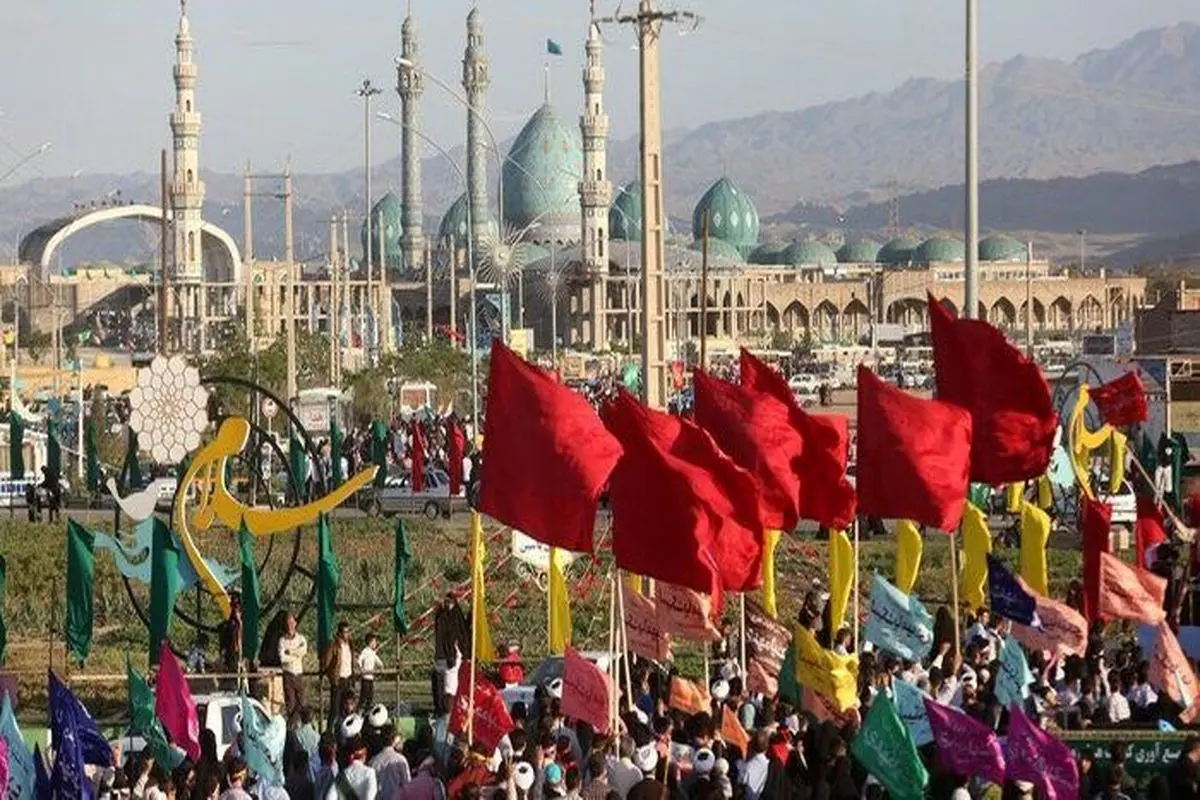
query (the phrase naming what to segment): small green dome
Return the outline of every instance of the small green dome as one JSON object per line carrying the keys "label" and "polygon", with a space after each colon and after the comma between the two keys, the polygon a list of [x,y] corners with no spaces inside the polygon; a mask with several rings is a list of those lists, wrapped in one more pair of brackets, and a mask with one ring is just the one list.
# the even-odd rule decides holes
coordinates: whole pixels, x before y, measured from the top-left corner
{"label": "small green dome", "polygon": [[879,251],[876,258],[878,263],[894,266],[905,266],[912,262],[917,243],[909,238],[899,237],[886,242]]}
{"label": "small green dome", "polygon": [[1027,257],[1027,247],[1016,239],[1005,235],[993,235],[980,240],[978,253],[980,261],[995,262],[1024,262]]}
{"label": "small green dome", "polygon": [[749,260],[750,264],[763,265],[779,265],[784,263],[783,256],[789,246],[785,243],[772,242],[763,244],[753,250],[750,255]]}
{"label": "small green dome", "polygon": [[583,153],[581,133],[578,124],[569,124],[561,118],[552,106],[546,104],[537,110],[517,136],[503,165],[504,224],[518,230],[533,226],[525,238],[535,243],[555,242],[561,244],[577,241],[580,235],[580,212],[579,183],[582,178]]}
{"label": "small green dome", "polygon": [[[380,265],[380,227],[382,227],[384,250],[387,267],[395,269],[403,268],[403,254],[400,246],[402,207],[400,200],[392,193],[388,192],[373,206],[370,216],[370,226],[372,257],[374,266]],[[368,231],[367,223],[363,222],[360,232],[360,242],[365,254]]]}
{"label": "small green dome", "polygon": [[[739,264],[745,262],[745,258],[736,246],[722,239],[710,236],[708,243],[708,254],[710,263],[729,264]],[[702,254],[704,244],[702,240],[695,240],[690,248]]]}
{"label": "small green dome", "polygon": [[610,209],[609,218],[610,239],[621,241],[642,241],[643,190],[639,181],[634,181],[619,189]]}
{"label": "small green dome", "polygon": [[782,254],[783,263],[798,267],[835,267],[838,262],[837,256],[830,247],[819,241],[812,240],[790,244]]}
{"label": "small green dome", "polygon": [[693,215],[693,236],[697,239],[703,238],[706,213],[708,217],[708,233],[710,239],[721,239],[735,247],[743,256],[748,255],[759,243],[760,225],[758,211],[752,199],[727,178],[721,178],[709,188],[696,206]]}
{"label": "small green dome", "polygon": [[913,257],[914,262],[925,264],[944,262],[965,262],[965,245],[961,241],[947,237],[933,237],[923,242],[916,250]]}
{"label": "small green dome", "polygon": [[879,257],[881,246],[873,240],[867,239],[862,239],[857,241],[844,243],[836,252],[837,262],[842,263],[875,263]]}
{"label": "small green dome", "polygon": [[[458,197],[442,217],[438,230],[438,243],[450,243],[452,247],[465,247],[469,232],[468,219],[468,195],[464,193]],[[489,213],[488,224],[488,233],[493,236],[496,232],[496,225]]]}

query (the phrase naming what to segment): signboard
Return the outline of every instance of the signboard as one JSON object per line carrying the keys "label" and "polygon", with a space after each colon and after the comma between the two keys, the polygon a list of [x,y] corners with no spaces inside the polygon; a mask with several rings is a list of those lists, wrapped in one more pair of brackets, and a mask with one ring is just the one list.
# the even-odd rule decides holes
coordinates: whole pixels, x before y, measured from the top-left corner
{"label": "signboard", "polygon": [[1200,401],[1175,401],[1170,404],[1171,420],[1172,432],[1194,433],[1200,431]]}
{"label": "signboard", "polygon": [[321,433],[329,431],[329,407],[327,403],[301,403],[297,410],[297,414],[303,427],[311,433]]}
{"label": "signboard", "polygon": [[266,397],[261,402],[261,412],[268,420],[273,419],[278,410],[277,405],[273,399]]}
{"label": "signboard", "polygon": [[1084,751],[1092,754],[1097,766],[1104,770],[1110,758],[1110,746],[1117,741],[1124,742],[1127,746],[1126,772],[1131,778],[1138,779],[1169,771],[1180,755],[1187,734],[1183,732],[1165,733],[1126,730],[1083,732],[1062,732],[1057,735],[1077,756]]}
{"label": "signboard", "polygon": [[[512,533],[512,548],[513,556],[518,560],[529,565],[542,572],[548,572],[550,563],[549,559],[550,547],[519,531],[514,529]],[[574,560],[575,554],[571,552],[559,549],[558,558],[560,565],[564,568]]]}
{"label": "signboard", "polygon": [[509,331],[509,347],[524,359],[527,359],[529,352],[533,349],[534,343],[534,335],[532,329],[524,328],[514,328]]}

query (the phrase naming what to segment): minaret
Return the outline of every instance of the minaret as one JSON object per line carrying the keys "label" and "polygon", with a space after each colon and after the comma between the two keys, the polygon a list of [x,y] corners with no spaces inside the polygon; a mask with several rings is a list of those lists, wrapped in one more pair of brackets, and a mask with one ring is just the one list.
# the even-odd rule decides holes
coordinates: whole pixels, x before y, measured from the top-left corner
{"label": "minaret", "polygon": [[598,351],[608,350],[607,327],[604,315],[609,243],[607,225],[612,189],[607,173],[606,154],[609,120],[603,105],[605,74],[602,58],[603,45],[598,24],[593,20],[590,25],[586,46],[586,63],[582,74],[585,93],[584,111],[580,118],[583,146],[583,177],[579,184],[581,212],[581,241],[584,268],[592,280],[591,327],[593,348]]}
{"label": "minaret", "polygon": [[472,242],[476,257],[486,251],[489,224],[488,199],[486,165],[486,139],[482,116],[485,112],[486,92],[490,83],[489,62],[483,51],[483,27],[478,8],[474,7],[467,17],[468,42],[463,61],[463,85],[469,106],[467,120],[467,175]]}
{"label": "minaret", "polygon": [[425,250],[422,228],[421,149],[419,141],[420,119],[419,105],[423,89],[423,77],[418,65],[419,53],[416,26],[410,10],[402,25],[401,53],[406,62],[397,67],[397,91],[401,99],[402,110],[401,149],[402,179],[402,222],[401,245],[405,270],[412,271],[423,269]]}
{"label": "minaret", "polygon": [[174,176],[171,191],[171,203],[174,225],[174,260],[170,280],[177,288],[179,298],[174,309],[169,309],[173,319],[196,321],[200,319],[200,285],[203,278],[202,264],[201,213],[205,192],[204,183],[200,180],[198,146],[202,118],[195,108],[196,65],[193,60],[193,44],[187,13],[187,0],[181,0],[181,14],[176,38],[176,63],[173,70],[177,102],[169,120],[173,136]]}

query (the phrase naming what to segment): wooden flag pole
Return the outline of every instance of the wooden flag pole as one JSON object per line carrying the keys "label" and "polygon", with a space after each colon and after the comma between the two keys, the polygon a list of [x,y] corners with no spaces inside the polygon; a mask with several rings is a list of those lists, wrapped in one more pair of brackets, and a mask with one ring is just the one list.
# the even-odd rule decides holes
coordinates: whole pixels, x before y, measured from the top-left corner
{"label": "wooden flag pole", "polygon": [[746,644],[746,605],[745,592],[741,592],[740,597],[740,661],[741,673],[744,682],[746,674],[747,651]]}
{"label": "wooden flag pole", "polygon": [[632,709],[634,703],[629,656],[629,648],[627,636],[627,629],[625,612],[624,593],[625,584],[623,576],[618,569],[615,574],[618,608],[620,617],[621,661],[616,667],[619,671],[623,671],[627,698]]}
{"label": "wooden flag pole", "polygon": [[[860,520],[856,516],[853,525],[853,532],[854,536],[853,545],[854,571],[853,576],[853,640],[855,652],[859,650],[861,644],[860,639],[860,587],[859,582],[860,560]],[[837,631],[830,631],[831,638]]]}
{"label": "wooden flag pole", "polygon": [[957,562],[956,543],[957,531],[951,531],[949,535],[949,556],[951,576],[952,604],[953,629],[954,637],[954,653],[957,660],[960,656],[961,639],[959,613],[959,578]]}
{"label": "wooden flag pole", "polygon": [[[479,594],[476,584],[476,577],[481,571],[480,554],[481,540],[477,540],[476,533],[478,526],[477,522],[478,512],[472,512],[472,518],[470,539],[471,543],[471,556],[470,560],[472,573],[470,669],[469,674],[467,724],[468,747],[473,746],[473,718],[475,706],[476,644],[478,632],[476,631],[479,606]],[[478,577],[482,581],[482,574]]]}
{"label": "wooden flag pole", "polygon": [[[608,642],[609,664],[609,673],[612,684],[615,688],[617,680],[616,668],[617,636],[616,613],[618,585],[619,579],[617,571],[613,569],[610,573],[609,634]],[[618,715],[618,708],[614,692],[609,699],[609,711],[612,728],[615,732]]]}
{"label": "wooden flag pole", "polygon": [[396,665],[395,688],[395,708],[399,708],[401,700],[400,660],[401,635],[398,630],[395,634],[395,649],[394,656]]}

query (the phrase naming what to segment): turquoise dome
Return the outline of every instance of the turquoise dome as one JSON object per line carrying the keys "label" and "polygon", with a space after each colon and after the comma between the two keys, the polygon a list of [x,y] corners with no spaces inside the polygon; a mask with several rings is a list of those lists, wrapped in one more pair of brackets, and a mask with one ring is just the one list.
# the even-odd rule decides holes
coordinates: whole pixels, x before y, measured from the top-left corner
{"label": "turquoise dome", "polygon": [[837,262],[842,263],[876,263],[882,247],[871,239],[862,239],[857,241],[844,243],[836,252]]}
{"label": "turquoise dome", "polygon": [[503,165],[504,224],[519,231],[538,223],[523,238],[530,242],[563,244],[576,241],[580,238],[580,202],[578,185],[582,177],[582,139],[578,125],[565,122],[550,105],[546,104],[537,110],[517,136]]}
{"label": "turquoise dome", "polygon": [[[722,239],[714,238],[710,235],[708,246],[708,253],[710,264],[739,264],[745,262],[745,258],[737,247]],[[700,240],[695,240],[690,248],[702,254],[704,243]]]}
{"label": "turquoise dome", "polygon": [[621,241],[642,241],[643,190],[639,181],[634,181],[619,189],[610,209],[609,218],[610,239]]}
{"label": "turquoise dome", "polygon": [[1024,262],[1027,258],[1027,246],[1016,239],[1005,235],[993,235],[980,240],[978,253],[980,261],[993,262]]}
{"label": "turquoise dome", "polygon": [[757,209],[752,199],[727,178],[723,177],[711,186],[694,208],[692,224],[694,238],[701,239],[704,233],[705,214],[708,214],[708,233],[710,239],[721,239],[734,247],[745,257],[759,244],[760,223]]}
{"label": "turquoise dome", "polygon": [[922,243],[916,250],[913,257],[913,261],[924,264],[947,262],[965,262],[965,245],[961,241],[946,237],[932,237]]}
{"label": "turquoise dome", "polygon": [[837,265],[838,261],[836,254],[830,247],[821,242],[813,240],[794,243],[788,246],[782,255],[783,263],[798,267],[832,267]]}
{"label": "turquoise dome", "polygon": [[[437,237],[438,243],[451,242],[453,247],[465,247],[469,228],[467,223],[468,213],[468,198],[466,192],[458,197],[443,216],[439,225]],[[489,214],[488,231],[490,235],[496,234],[496,226]]]}
{"label": "turquoise dome", "polygon": [[[375,266],[380,265],[380,241],[379,230],[382,225],[384,251],[387,266],[392,269],[403,269],[403,255],[400,245],[401,231],[402,205],[399,199],[389,191],[373,206],[370,216],[370,224],[372,259]],[[365,255],[368,227],[365,221],[360,229],[360,241]]]}
{"label": "turquoise dome", "polygon": [[877,263],[894,266],[905,266],[912,262],[917,243],[910,239],[902,237],[890,240],[883,245],[877,255]]}
{"label": "turquoise dome", "polygon": [[779,265],[784,263],[783,256],[788,247],[786,243],[771,242],[760,245],[751,252],[749,259],[750,264],[763,265]]}

